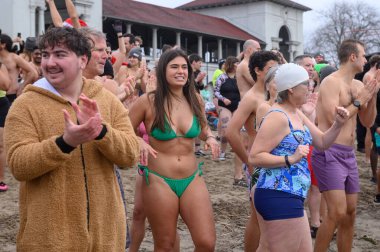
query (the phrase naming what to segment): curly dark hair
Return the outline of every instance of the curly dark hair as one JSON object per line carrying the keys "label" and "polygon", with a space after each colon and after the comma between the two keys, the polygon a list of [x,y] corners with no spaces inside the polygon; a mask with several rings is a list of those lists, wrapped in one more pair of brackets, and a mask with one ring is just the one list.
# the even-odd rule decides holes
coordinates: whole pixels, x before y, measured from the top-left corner
{"label": "curly dark hair", "polygon": [[154,95],[155,118],[153,123],[151,129],[158,128],[164,132],[165,130],[165,115],[170,121],[170,116],[165,114],[166,113],[164,107],[166,100],[168,112],[170,112],[172,108],[171,99],[176,98],[174,94],[172,94],[169,88],[169,84],[166,78],[166,72],[169,62],[177,57],[181,57],[185,59],[187,64],[188,73],[188,77],[187,84],[184,85],[183,90],[184,95],[192,110],[195,115],[203,128],[206,124],[202,110],[202,105],[196,91],[193,77],[193,73],[191,65],[186,54],[183,50],[179,49],[173,49],[167,51],[161,55],[156,69],[157,79],[157,86],[156,90],[148,94],[150,95]]}
{"label": "curly dark hair", "polygon": [[54,27],[47,30],[47,32],[40,37],[38,45],[41,50],[51,47],[53,48],[56,46],[63,45],[68,49],[74,52],[77,56],[81,56],[86,55],[89,61],[91,57],[91,49],[93,45],[89,39],[83,33],[76,29],[68,27]]}
{"label": "curly dark hair", "polygon": [[3,33],[4,34],[0,34],[0,42],[1,44],[5,44],[6,45],[5,47],[8,52],[12,52],[12,46],[13,42],[10,36],[7,35]]}
{"label": "curly dark hair", "polygon": [[251,55],[249,62],[249,71],[254,81],[257,81],[257,75],[255,71],[256,67],[257,69],[262,71],[268,61],[273,60],[279,63],[280,63],[280,60],[277,55],[270,51],[258,51]]}

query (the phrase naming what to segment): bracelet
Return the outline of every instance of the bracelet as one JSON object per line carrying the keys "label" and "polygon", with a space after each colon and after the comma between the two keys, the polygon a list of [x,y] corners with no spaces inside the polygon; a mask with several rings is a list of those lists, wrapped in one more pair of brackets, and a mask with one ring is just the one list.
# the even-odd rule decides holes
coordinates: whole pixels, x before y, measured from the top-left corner
{"label": "bracelet", "polygon": [[285,163],[288,168],[292,167],[291,166],[290,161],[289,163],[288,155],[286,155],[284,156],[285,160]]}

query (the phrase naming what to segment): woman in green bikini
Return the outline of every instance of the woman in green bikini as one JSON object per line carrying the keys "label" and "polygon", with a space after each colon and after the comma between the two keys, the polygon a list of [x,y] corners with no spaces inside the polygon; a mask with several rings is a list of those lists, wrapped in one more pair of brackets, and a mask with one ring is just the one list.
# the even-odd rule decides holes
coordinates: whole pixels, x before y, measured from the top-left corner
{"label": "woman in green bikini", "polygon": [[185,53],[181,50],[177,49],[165,52],[160,58],[157,68],[157,90],[141,96],[130,109],[130,119],[135,129],[141,122],[145,123],[148,132],[150,132],[149,145],[142,140],[141,144],[139,172],[144,178],[142,193],[144,208],[152,229],[155,251],[172,251],[176,238],[177,219],[180,214],[188,227],[195,245],[195,251],[214,251],[216,235],[212,209],[208,191],[202,176],[201,164],[197,165],[194,153],[194,138],[199,137],[206,142],[205,147],[211,147],[213,158],[217,158],[219,154],[219,145],[207,125],[202,100],[196,92],[192,78],[192,69]]}

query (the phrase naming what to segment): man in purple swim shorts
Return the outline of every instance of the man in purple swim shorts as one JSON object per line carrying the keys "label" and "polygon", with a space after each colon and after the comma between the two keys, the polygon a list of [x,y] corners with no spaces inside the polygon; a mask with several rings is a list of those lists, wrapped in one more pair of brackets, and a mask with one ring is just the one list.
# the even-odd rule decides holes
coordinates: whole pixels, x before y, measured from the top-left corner
{"label": "man in purple swim shorts", "polygon": [[362,82],[354,79],[355,74],[362,72],[366,61],[364,44],[356,40],[344,40],[338,50],[338,56],[340,63],[340,69],[327,77],[321,82],[317,107],[317,113],[318,127],[323,131],[328,130],[332,125],[336,116],[336,106],[343,106],[349,111],[350,117],[341,130],[333,145],[328,149],[322,152],[315,149],[312,156],[312,165],[317,178],[319,187],[327,204],[328,211],[317,233],[314,252],[326,252],[337,227],[337,241],[338,251],[351,251],[354,231],[354,226],[359,189],[359,175],[354,150],[356,122],[357,114],[364,127],[372,127],[376,114],[376,94],[379,88],[380,72],[369,82],[364,86]]}
{"label": "man in purple swim shorts", "polygon": [[352,194],[360,192],[358,169],[354,149],[353,147],[337,144],[333,144],[330,148],[325,151],[319,151],[315,149],[312,154],[312,167],[318,167],[315,172],[318,182],[319,189],[321,192],[333,190],[341,190],[346,192],[346,194]]}

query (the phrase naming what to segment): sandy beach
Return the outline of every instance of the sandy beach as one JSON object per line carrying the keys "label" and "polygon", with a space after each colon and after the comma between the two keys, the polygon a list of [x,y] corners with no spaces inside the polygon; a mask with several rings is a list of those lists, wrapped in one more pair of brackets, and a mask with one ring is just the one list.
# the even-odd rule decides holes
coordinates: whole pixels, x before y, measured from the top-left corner
{"label": "sandy beach", "polygon": [[[227,161],[212,161],[210,155],[198,160],[206,162],[203,167],[205,179],[210,193],[213,206],[217,233],[217,242],[216,251],[243,251],[244,245],[244,236],[245,224],[250,214],[250,210],[246,188],[233,186],[233,153],[228,153]],[[371,252],[380,251],[380,206],[373,205],[373,201],[375,190],[375,185],[370,180],[370,169],[369,164],[365,163],[363,154],[357,153],[360,175],[361,191],[359,198],[357,216],[355,227],[355,233],[352,251],[362,251]],[[6,171],[6,181],[10,188],[7,192],[0,193],[0,252],[16,251],[16,236],[18,228],[18,183],[11,175],[9,171]],[[136,173],[136,169],[121,170],[127,198],[128,208],[128,218],[130,224],[131,222],[133,207],[134,185]],[[178,226],[181,242],[181,251],[193,251],[194,248],[189,231],[183,222],[179,219]],[[153,251],[153,241],[148,222],[146,225],[146,236],[141,247],[141,251]],[[330,247],[330,251],[338,251],[334,240]]]}

